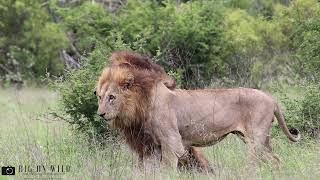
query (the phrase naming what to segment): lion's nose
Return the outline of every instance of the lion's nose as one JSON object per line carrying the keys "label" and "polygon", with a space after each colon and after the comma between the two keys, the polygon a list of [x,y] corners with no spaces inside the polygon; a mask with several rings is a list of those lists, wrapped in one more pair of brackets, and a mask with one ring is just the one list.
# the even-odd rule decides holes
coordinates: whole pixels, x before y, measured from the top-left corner
{"label": "lion's nose", "polygon": [[105,117],[103,116],[107,113],[102,113],[104,114],[99,114],[100,117]]}

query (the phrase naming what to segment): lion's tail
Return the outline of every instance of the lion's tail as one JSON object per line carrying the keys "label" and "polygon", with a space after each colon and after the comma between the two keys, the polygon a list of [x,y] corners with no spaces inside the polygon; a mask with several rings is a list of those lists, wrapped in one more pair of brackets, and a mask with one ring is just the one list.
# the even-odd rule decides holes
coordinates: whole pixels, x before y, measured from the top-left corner
{"label": "lion's tail", "polygon": [[300,139],[301,136],[299,130],[295,128],[292,128],[288,129],[287,125],[286,125],[283,113],[280,107],[276,102],[275,104],[275,111],[274,113],[281,128],[286,135],[291,141],[296,142]]}

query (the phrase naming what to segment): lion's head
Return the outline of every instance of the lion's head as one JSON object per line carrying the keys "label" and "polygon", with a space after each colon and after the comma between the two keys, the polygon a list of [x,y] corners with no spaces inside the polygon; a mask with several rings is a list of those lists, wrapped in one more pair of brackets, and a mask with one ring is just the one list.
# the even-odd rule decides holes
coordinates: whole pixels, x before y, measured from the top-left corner
{"label": "lion's head", "polygon": [[148,70],[141,70],[134,67],[120,66],[115,67],[109,67],[105,68],[101,75],[97,85],[96,91],[95,93],[98,98],[98,114],[105,119],[112,121],[112,124],[119,127],[127,126],[131,126],[133,124],[142,123],[141,121],[146,120],[148,115],[148,107],[152,88],[156,83],[162,81],[156,74],[151,72]]}
{"label": "lion's head", "polygon": [[113,125],[128,125],[135,122],[137,123],[146,119],[148,108],[149,98],[152,87],[155,83],[160,81],[165,84],[168,88],[173,89],[175,88],[175,80],[168,76],[162,67],[154,63],[148,58],[137,53],[126,51],[113,52],[111,56],[109,66],[104,69],[99,79],[95,93],[97,95],[99,107],[97,113],[106,120],[111,120]]}

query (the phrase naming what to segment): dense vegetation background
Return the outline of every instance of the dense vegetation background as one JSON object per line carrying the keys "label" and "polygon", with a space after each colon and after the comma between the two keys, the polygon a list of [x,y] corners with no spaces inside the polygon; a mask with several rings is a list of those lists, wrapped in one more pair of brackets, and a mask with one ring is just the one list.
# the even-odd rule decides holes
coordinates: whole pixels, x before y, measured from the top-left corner
{"label": "dense vegetation background", "polygon": [[119,49],[136,51],[152,57],[155,62],[164,66],[169,74],[175,77],[181,88],[228,87],[249,87],[263,89],[271,92],[285,105],[288,124],[297,127],[310,137],[319,136],[320,122],[320,94],[319,90],[320,72],[320,4],[315,0],[213,0],[209,1],[199,0],[188,1],[158,0],[56,0],[52,1],[38,0],[0,0],[0,78],[2,86],[6,87],[15,84],[19,86],[32,84],[41,85],[51,84],[53,88],[59,91],[61,96],[61,112],[54,115],[72,124],[74,128],[94,138],[105,139],[105,135],[109,136],[109,129],[95,114],[97,108],[96,98],[92,93],[101,70],[107,64],[107,60],[111,52]]}

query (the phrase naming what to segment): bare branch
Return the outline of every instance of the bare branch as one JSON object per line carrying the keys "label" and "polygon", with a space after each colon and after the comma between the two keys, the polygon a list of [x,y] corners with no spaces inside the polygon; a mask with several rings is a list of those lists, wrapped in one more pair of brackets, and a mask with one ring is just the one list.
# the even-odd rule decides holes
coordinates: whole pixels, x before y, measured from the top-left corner
{"label": "bare branch", "polygon": [[64,50],[61,51],[61,56],[62,56],[66,63],[67,68],[70,69],[77,69],[81,67],[79,63],[73,58]]}
{"label": "bare branch", "polygon": [[12,74],[14,73],[8,69],[8,68],[1,64],[0,63],[0,68],[7,72],[7,73]]}

